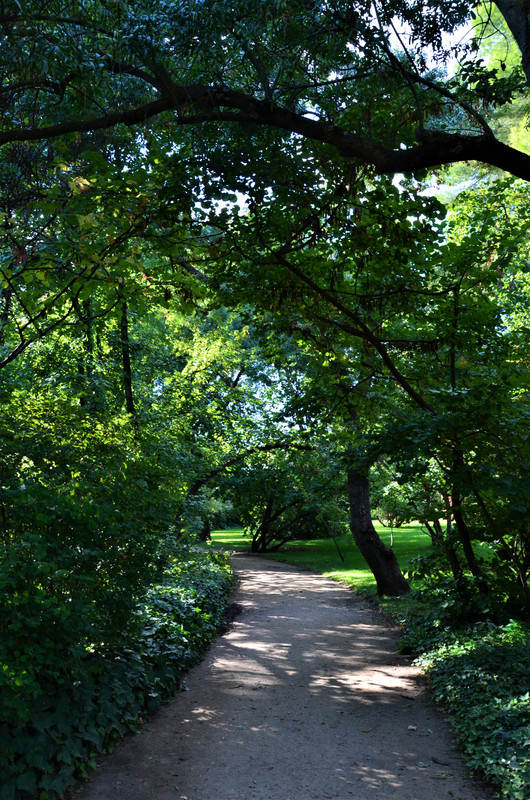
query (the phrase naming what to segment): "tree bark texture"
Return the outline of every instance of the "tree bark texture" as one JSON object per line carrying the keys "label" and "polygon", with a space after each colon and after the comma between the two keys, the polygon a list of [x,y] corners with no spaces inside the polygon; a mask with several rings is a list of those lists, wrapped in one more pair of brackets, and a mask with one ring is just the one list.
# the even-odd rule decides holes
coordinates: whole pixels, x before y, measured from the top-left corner
{"label": "tree bark texture", "polygon": [[372,522],[369,489],[369,478],[354,469],[348,469],[348,492],[350,508],[350,528],[355,542],[371,570],[376,580],[378,595],[401,596],[410,590],[409,585],[402,573],[393,550],[385,545],[376,532]]}

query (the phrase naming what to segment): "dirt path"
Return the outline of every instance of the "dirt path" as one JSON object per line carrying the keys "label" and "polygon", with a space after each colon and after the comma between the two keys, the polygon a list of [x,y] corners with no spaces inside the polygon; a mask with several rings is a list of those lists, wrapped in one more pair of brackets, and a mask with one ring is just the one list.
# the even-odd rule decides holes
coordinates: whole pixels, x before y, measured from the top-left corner
{"label": "dirt path", "polygon": [[290,566],[247,556],[235,556],[232,563],[241,583],[234,599],[243,609],[227,633],[215,642],[203,663],[191,671],[186,682],[188,689],[159,711],[141,733],[119,745],[77,797],[85,800],[313,800],[332,798],[363,800],[442,800],[488,800],[493,796],[486,788],[469,780],[459,756],[451,747],[451,733],[441,714],[426,700],[418,673],[396,650],[397,632],[352,592],[338,584]]}

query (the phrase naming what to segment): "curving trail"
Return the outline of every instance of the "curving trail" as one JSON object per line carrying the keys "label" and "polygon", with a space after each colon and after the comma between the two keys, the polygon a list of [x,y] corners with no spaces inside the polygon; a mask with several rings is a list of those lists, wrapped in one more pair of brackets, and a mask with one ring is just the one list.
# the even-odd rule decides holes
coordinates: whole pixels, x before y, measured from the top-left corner
{"label": "curving trail", "polygon": [[236,554],[231,562],[240,582],[234,599],[243,609],[227,633],[216,640],[203,662],[191,671],[186,681],[188,689],[162,708],[138,735],[118,745],[112,755],[104,757],[99,770],[76,796],[83,800],[320,800],[331,798],[363,800],[490,800],[494,795],[484,786],[469,779],[460,758],[451,745],[451,732],[442,715],[426,699],[419,673],[395,650],[399,633],[351,591],[334,582],[284,564]]}

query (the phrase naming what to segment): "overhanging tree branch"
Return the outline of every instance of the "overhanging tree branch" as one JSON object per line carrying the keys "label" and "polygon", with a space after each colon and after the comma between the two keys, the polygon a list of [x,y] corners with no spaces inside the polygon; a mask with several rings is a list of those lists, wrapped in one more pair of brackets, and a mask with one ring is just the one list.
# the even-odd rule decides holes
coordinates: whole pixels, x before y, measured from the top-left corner
{"label": "overhanging tree branch", "polygon": [[316,119],[223,86],[195,84],[183,86],[172,84],[171,88],[156,100],[131,108],[88,119],[72,119],[48,126],[28,128],[13,128],[0,132],[0,145],[10,142],[51,139],[70,133],[82,133],[111,128],[120,124],[134,126],[168,111],[177,110],[173,122],[177,126],[204,124],[214,121],[218,124],[223,121],[271,127],[330,145],[343,157],[372,165],[378,173],[410,172],[466,160],[479,161],[497,167],[525,180],[530,180],[530,156],[502,143],[489,134],[468,135],[429,130],[417,130],[418,145],[402,149],[391,149],[370,138],[361,136],[322,119]]}
{"label": "overhanging tree branch", "polygon": [[250,456],[256,453],[263,452],[269,452],[280,449],[286,450],[291,449],[310,451],[314,449],[311,445],[305,445],[286,440],[270,443],[265,445],[255,446],[247,449],[235,456],[229,459],[210,471],[195,482],[190,489],[187,496],[188,498],[197,494],[201,488],[218,475],[235,465],[242,462]]}
{"label": "overhanging tree branch", "polygon": [[351,335],[366,340],[378,353],[391,374],[404,391],[413,399],[420,408],[434,415],[435,411],[415,389],[398,369],[389,354],[387,348],[381,339],[376,336],[373,332],[355,312],[348,308],[332,293],[320,286],[301,270],[287,259],[283,253],[277,251],[273,257],[289,271],[296,276],[319,296],[326,300],[330,305],[338,310],[348,319],[352,321],[354,325],[348,325],[336,320],[329,319],[328,323],[340,328]]}

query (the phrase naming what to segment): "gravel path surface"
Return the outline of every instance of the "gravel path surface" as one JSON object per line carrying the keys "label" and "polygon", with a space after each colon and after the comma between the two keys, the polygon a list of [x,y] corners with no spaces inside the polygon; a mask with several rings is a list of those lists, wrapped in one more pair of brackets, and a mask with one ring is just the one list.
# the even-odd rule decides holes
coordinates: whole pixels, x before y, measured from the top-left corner
{"label": "gravel path surface", "polygon": [[350,590],[334,582],[284,564],[236,554],[232,564],[240,582],[233,599],[242,609],[226,634],[216,640],[203,662],[190,672],[186,689],[160,710],[139,734],[118,745],[112,755],[104,757],[99,770],[77,796],[83,800],[322,800],[329,798],[364,800],[490,800],[493,796],[486,787],[469,779],[458,753],[451,746],[451,732],[441,713],[427,700],[419,673],[395,648],[400,634]]}

